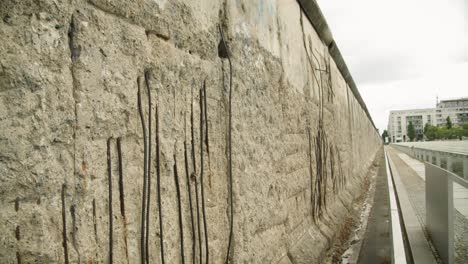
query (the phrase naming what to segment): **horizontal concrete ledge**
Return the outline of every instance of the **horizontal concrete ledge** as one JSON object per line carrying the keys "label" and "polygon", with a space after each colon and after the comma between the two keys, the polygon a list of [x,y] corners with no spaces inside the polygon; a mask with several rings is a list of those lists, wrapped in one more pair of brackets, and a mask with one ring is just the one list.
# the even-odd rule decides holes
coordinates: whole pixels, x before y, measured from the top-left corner
{"label": "horizontal concrete ledge", "polygon": [[392,161],[391,155],[388,155],[388,160],[397,194],[397,198],[399,202],[402,215],[403,223],[408,239],[410,245],[414,263],[428,264],[437,262],[432,252],[432,250],[424,234],[423,228],[416,215],[410,201],[408,194],[399,174],[398,169]]}
{"label": "horizontal concrete ledge", "polygon": [[328,49],[340,72],[356,98],[368,117],[373,126],[377,130],[372,118],[361,96],[353,79],[338,47],[333,37],[330,29],[328,25],[324,16],[315,0],[297,0],[301,8],[312,25],[317,32],[320,38],[328,48]]}

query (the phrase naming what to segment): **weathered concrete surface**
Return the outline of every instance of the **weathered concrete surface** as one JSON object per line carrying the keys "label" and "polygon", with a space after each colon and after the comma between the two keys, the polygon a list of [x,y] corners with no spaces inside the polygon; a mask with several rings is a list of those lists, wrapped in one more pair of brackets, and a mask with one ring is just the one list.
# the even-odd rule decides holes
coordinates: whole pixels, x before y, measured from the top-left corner
{"label": "weathered concrete surface", "polygon": [[[228,119],[229,61],[218,56],[219,33],[217,25],[222,25],[226,33],[233,66],[232,115],[232,150],[234,215],[231,260],[236,263],[309,263],[320,262],[354,197],[359,194],[362,179],[381,145],[379,136],[344,80],[319,37],[293,0],[259,1],[166,1],[160,0],[122,1],[89,0],[55,1],[50,0],[26,1],[5,0],[0,5],[0,131],[0,262],[52,263],[65,261],[95,263],[108,262],[111,243],[115,263],[140,262],[140,239],[143,186],[143,137],[137,104],[137,79],[149,71],[153,105],[149,253],[152,262],[160,259],[159,213],[157,203],[154,112],[157,102],[160,119],[161,187],[165,257],[168,263],[180,262],[180,248],[176,188],[174,183],[173,154],[177,154],[184,230],[186,261],[192,259],[189,204],[185,177],[183,145],[185,139],[190,150],[190,109],[193,92],[195,146],[198,178],[200,174],[199,88],[206,79],[209,146],[210,153],[204,152],[204,183],[210,262],[221,263],[226,257],[229,233]],[[117,137],[122,141],[122,178],[120,182],[116,144]],[[109,189],[107,142],[110,137],[112,187]],[[146,88],[142,85],[143,108],[148,121]],[[124,189],[125,217],[121,214],[120,183]],[[193,196],[195,183],[190,180]],[[189,172],[194,171],[189,159]],[[109,190],[113,198],[110,204]]]}

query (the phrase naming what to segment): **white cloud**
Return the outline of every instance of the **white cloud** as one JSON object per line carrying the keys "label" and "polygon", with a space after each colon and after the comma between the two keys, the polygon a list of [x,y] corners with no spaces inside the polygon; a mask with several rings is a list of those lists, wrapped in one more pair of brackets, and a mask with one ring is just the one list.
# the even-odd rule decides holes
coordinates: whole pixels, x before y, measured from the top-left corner
{"label": "white cloud", "polygon": [[359,89],[374,121],[381,132],[387,127],[388,115],[390,110],[418,108],[431,108],[435,107],[437,95],[441,99],[455,98],[468,96],[468,62],[463,63],[454,64],[432,71],[420,77],[411,79],[394,81],[383,83],[371,83],[359,85]]}
{"label": "white cloud", "polygon": [[434,107],[437,95],[443,98],[468,96],[468,4],[463,0],[440,1],[434,0],[396,0],[392,1],[376,0],[338,0],[332,1],[318,0],[319,4],[337,43],[377,126],[382,131],[387,126],[388,111],[393,109]]}

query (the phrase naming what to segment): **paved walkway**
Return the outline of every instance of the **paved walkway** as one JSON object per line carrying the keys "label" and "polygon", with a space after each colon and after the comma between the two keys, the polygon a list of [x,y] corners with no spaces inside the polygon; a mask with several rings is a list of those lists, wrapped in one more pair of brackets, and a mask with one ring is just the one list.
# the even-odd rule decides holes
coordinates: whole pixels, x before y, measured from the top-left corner
{"label": "paved walkway", "polygon": [[[456,183],[455,182],[453,187],[454,193],[454,206],[456,210],[460,213],[466,218],[468,218],[468,190],[462,186]],[[398,156],[410,167],[425,181],[425,168],[424,163],[418,160],[414,159],[403,153],[399,153]]]}
{"label": "paved walkway", "polygon": [[388,154],[396,190],[397,190],[400,208],[406,233],[411,250],[412,260],[416,263],[437,263],[437,259],[434,255],[435,252],[428,241],[424,226],[426,217],[425,204],[425,184],[423,178],[414,170],[403,161],[399,156],[400,152],[390,147],[386,149]]}
{"label": "paved walkway", "polygon": [[376,179],[376,183],[374,199],[371,211],[368,220],[367,227],[359,256],[358,263],[377,263],[375,264],[391,263],[392,242],[390,234],[391,230],[389,218],[389,198],[387,182],[387,177],[384,158],[382,155],[380,166]]}
{"label": "paved walkway", "polygon": [[[418,164],[419,161],[415,160],[393,148],[389,148],[388,152],[397,168],[400,175],[403,183],[407,191],[411,203],[420,223],[425,227],[425,210],[426,206],[425,201],[425,188],[424,169],[424,165],[417,167],[415,170],[400,157],[404,155],[407,157],[407,160],[411,159],[411,164]],[[422,175],[416,171],[421,172],[421,170],[423,171]]]}
{"label": "paved walkway", "polygon": [[418,160],[412,158],[406,154],[404,153],[398,153],[398,156],[409,166],[416,172],[418,176],[420,176],[425,182],[425,167],[424,163]]}

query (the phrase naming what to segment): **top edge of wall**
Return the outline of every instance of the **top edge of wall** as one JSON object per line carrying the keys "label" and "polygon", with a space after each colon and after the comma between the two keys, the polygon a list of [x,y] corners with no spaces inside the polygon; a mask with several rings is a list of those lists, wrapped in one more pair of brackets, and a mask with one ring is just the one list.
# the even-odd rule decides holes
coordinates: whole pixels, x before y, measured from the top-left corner
{"label": "top edge of wall", "polygon": [[302,10],[305,14],[309,21],[317,32],[320,38],[328,48],[330,54],[334,60],[340,72],[356,98],[368,117],[375,129],[377,129],[369,112],[366,105],[363,100],[352,77],[339,49],[336,43],[333,38],[331,31],[322,12],[321,11],[319,6],[315,0],[297,0]]}

